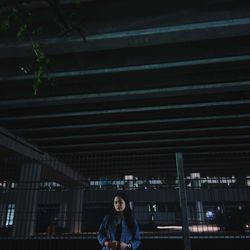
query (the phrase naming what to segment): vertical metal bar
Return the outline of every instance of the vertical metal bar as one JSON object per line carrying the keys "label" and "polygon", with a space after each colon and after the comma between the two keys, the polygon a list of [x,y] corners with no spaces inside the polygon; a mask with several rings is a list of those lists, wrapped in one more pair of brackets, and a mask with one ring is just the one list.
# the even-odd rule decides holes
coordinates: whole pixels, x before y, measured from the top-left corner
{"label": "vertical metal bar", "polygon": [[182,153],[177,152],[176,155],[176,164],[178,181],[179,191],[179,196],[180,204],[182,219],[182,230],[184,242],[184,249],[187,250],[191,250],[190,234],[189,229],[188,221],[187,204],[186,190],[185,183],[183,165],[183,158]]}

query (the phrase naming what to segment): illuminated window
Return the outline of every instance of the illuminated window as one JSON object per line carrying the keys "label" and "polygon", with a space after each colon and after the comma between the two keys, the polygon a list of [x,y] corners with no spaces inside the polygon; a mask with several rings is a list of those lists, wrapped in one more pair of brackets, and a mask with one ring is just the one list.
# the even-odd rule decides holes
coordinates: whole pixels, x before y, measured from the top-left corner
{"label": "illuminated window", "polygon": [[157,212],[157,204],[148,204],[148,211],[151,212]]}
{"label": "illuminated window", "polygon": [[132,181],[134,178],[134,176],[132,175],[125,175],[124,179],[127,181]]}
{"label": "illuminated window", "polygon": [[2,181],[1,183],[0,181],[0,187],[5,188],[6,188],[7,184],[7,182],[6,181]]}
{"label": "illuminated window", "polygon": [[14,218],[15,208],[15,204],[9,204],[8,207],[6,221],[5,225],[8,226],[13,225]]}

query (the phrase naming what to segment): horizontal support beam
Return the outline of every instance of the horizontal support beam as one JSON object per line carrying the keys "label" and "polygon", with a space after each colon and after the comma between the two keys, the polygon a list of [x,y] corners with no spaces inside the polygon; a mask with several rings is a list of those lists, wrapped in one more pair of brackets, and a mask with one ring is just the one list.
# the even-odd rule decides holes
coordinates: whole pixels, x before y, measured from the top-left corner
{"label": "horizontal support beam", "polygon": [[67,178],[73,180],[81,180],[82,178],[77,172],[69,168],[63,163],[59,161],[55,158],[50,156],[50,155],[39,149],[35,146],[27,142],[23,139],[12,134],[7,130],[3,128],[0,128],[0,147],[6,149],[19,155],[25,157],[27,157],[27,159],[35,160],[40,162],[46,166],[57,172],[60,176],[62,175]]}
{"label": "horizontal support beam", "polygon": [[[127,48],[143,46],[147,46],[185,42],[194,41],[232,37],[236,37],[250,35],[250,17],[245,17],[243,18],[225,19],[221,20],[195,23],[190,23],[160,27],[113,32],[88,35],[85,38],[85,42],[81,37],[69,38],[56,38],[40,40],[38,41],[45,46],[46,50],[45,49],[46,54],[52,54],[75,53],[90,51],[110,50],[112,49]],[[30,42],[17,43],[17,42],[0,43],[0,58],[9,58],[28,57],[32,56],[32,47]]]}
{"label": "horizontal support beam", "polygon": [[57,126],[49,127],[24,128],[12,129],[11,131],[15,133],[24,133],[45,132],[52,132],[62,130],[70,130],[100,128],[108,127],[125,126],[151,125],[161,125],[169,123],[195,122],[202,121],[210,121],[225,120],[229,120],[233,119],[235,120],[246,119],[250,118],[250,114],[234,114],[232,115],[226,115],[204,116],[193,117],[179,118],[158,119],[150,120],[130,121],[116,122],[118,121],[113,122],[103,123],[85,124],[79,125]]}
{"label": "horizontal support beam", "polygon": [[[130,151],[126,153],[126,151],[121,154],[114,154],[112,151],[103,153],[101,152],[95,152],[93,155],[93,152],[87,152],[89,151],[85,152],[69,152],[57,153],[53,154],[56,155],[60,158],[58,159],[63,159],[68,157],[72,157],[72,159],[80,160],[83,159],[87,158],[89,159],[94,158],[98,160],[101,159],[113,160],[120,159],[135,158],[156,157],[168,157],[168,159],[170,159],[174,157],[174,153],[172,152],[166,152],[162,153],[162,151],[158,152],[154,151],[150,152],[143,152],[137,151],[139,152],[134,152]],[[246,150],[236,149],[233,151],[227,151],[223,150],[219,151],[195,152],[189,151],[191,152],[185,152],[185,156],[186,156],[190,159],[195,159],[193,160],[200,159],[207,159],[207,157],[210,159],[214,158],[216,159],[220,159],[224,157],[227,159],[230,157],[238,157],[243,158],[244,156],[249,157],[250,157],[250,150],[244,149]]]}
{"label": "horizontal support beam", "polygon": [[119,132],[92,134],[79,135],[69,136],[66,135],[62,136],[54,136],[54,135],[47,137],[44,136],[40,137],[33,137],[28,141],[34,143],[49,142],[53,141],[53,142],[66,140],[83,139],[90,139],[108,137],[106,138],[117,137],[138,136],[159,135],[163,136],[167,134],[180,133],[204,132],[214,132],[223,131],[223,132],[228,130],[231,133],[233,133],[232,130],[237,130],[237,133],[239,130],[248,129],[249,129],[250,132],[250,125],[246,125],[242,126],[229,126],[215,127],[197,128],[177,129],[161,130],[157,130],[141,131],[125,132],[117,133]]}
{"label": "horizontal support beam", "polygon": [[0,128],[0,147],[10,150],[10,151],[15,152],[23,156],[28,157],[32,157],[32,159],[37,160],[42,159],[40,158],[44,157],[44,151],[43,151],[35,146],[27,142],[23,139],[14,135],[7,130],[1,127]]}
{"label": "horizontal support beam", "polygon": [[[247,62],[250,61],[250,55],[242,55],[240,56],[232,56],[213,58],[196,59],[183,61],[171,62],[151,64],[130,66],[125,66],[109,68],[92,69],[86,70],[82,70],[63,72],[57,72],[43,75],[44,79],[48,77],[53,78],[76,77],[98,75],[129,72],[134,72],[154,70],[168,69],[185,67],[206,65],[206,66],[215,64],[243,62]],[[29,80],[34,80],[37,76],[34,74],[29,74],[27,75],[5,76],[0,76],[0,81],[8,81]]]}
{"label": "horizontal support beam", "polygon": [[112,146],[116,146],[133,145],[142,144],[143,146],[147,144],[170,143],[174,143],[193,142],[211,141],[228,140],[246,140],[250,139],[250,135],[234,135],[220,136],[214,135],[216,136],[202,137],[188,138],[168,139],[160,139],[142,140],[120,141],[107,142],[89,143],[69,144],[64,145],[58,144],[60,145],[45,146],[41,146],[42,149],[50,150],[51,149],[60,149],[83,148],[91,148],[103,146],[104,147]]}
{"label": "horizontal support beam", "polygon": [[247,18],[231,19],[205,22],[195,23],[190,23],[170,26],[162,27],[158,27],[143,29],[135,30],[131,30],[119,32],[115,32],[102,34],[92,35],[86,38],[87,41],[96,40],[101,40],[118,38],[139,37],[137,36],[155,35],[162,34],[179,32],[188,31],[190,32],[194,30],[197,31],[210,29],[221,28],[228,28],[228,27],[232,28],[236,26],[246,25],[250,25],[250,17],[245,17]]}
{"label": "horizontal support beam", "polygon": [[[158,152],[153,150],[151,152],[147,151],[127,151],[121,152],[118,154],[115,152],[110,151],[104,152],[91,152],[87,151],[77,152],[68,152],[54,153],[60,158],[58,159],[63,159],[69,157],[73,160],[71,162],[73,165],[75,161],[88,162],[94,159],[94,161],[99,161],[103,162],[108,161],[116,162],[120,160],[122,161],[129,160],[133,161],[133,159],[141,160],[155,158],[164,158],[174,161],[173,159],[175,151],[169,152],[165,151],[162,154],[162,151]],[[244,149],[246,150],[240,150],[234,149],[234,151],[231,150],[227,151],[223,150],[217,151],[189,151],[185,152],[185,161],[189,161],[193,162],[200,161],[224,160],[222,159],[228,160],[232,159],[233,160],[238,159],[242,160],[250,158],[250,150]]]}
{"label": "horizontal support beam", "polygon": [[[95,154],[94,156],[87,153],[76,155],[72,153],[66,154],[71,159],[71,163],[91,162],[95,162],[102,161],[100,162],[110,161],[114,162],[119,161],[141,161],[155,159],[163,159],[167,161],[175,163],[175,161],[173,153],[159,153],[155,153],[139,154],[118,155],[108,154]],[[250,150],[238,151],[233,152],[229,151],[209,152],[200,152],[194,153],[190,152],[186,154],[188,156],[184,159],[188,161],[205,160],[230,160],[239,159],[243,160],[246,159],[250,159]]]}
{"label": "horizontal support beam", "polygon": [[218,107],[226,107],[238,105],[250,105],[250,99],[244,99],[242,100],[223,101],[211,102],[199,103],[177,104],[157,106],[145,107],[123,108],[112,109],[102,110],[74,112],[61,113],[57,113],[37,115],[31,115],[4,117],[0,117],[0,121],[14,121],[35,120],[42,119],[55,118],[78,117],[83,116],[104,115],[121,114],[132,113],[147,112],[156,111],[162,111],[183,109],[200,108],[205,108],[209,107],[213,108]]}
{"label": "horizontal support beam", "polygon": [[[130,168],[132,165],[137,166],[137,170],[139,167],[142,168],[150,165],[154,166],[159,165],[168,166],[175,165],[174,162],[167,159],[147,159],[139,161],[125,159],[121,160],[111,161],[105,159],[102,161],[94,161],[96,160],[88,161],[80,161],[77,163],[72,163],[71,166],[75,169],[81,169],[83,164],[85,167],[82,171],[92,168],[96,169],[98,167],[104,168],[107,170],[111,168],[123,167]],[[241,164],[249,164],[249,158],[243,159],[236,158],[232,159],[232,158],[228,160],[223,159],[219,160],[215,159],[210,159],[208,162],[208,159],[200,160],[200,159],[196,161],[185,160],[185,165],[199,166],[200,164],[205,165],[216,166],[216,164],[221,165],[227,165],[231,164],[236,166],[236,168]]]}
{"label": "horizontal support beam", "polygon": [[[94,167],[94,168],[99,167],[103,167],[107,170],[111,168],[122,167],[130,168],[131,165],[137,166],[142,168],[150,165],[154,166],[159,165],[168,166],[175,165],[173,161],[169,161],[165,159],[153,159],[155,160],[147,159],[139,161],[131,160],[130,160],[124,159],[126,160],[114,161],[111,162],[107,160],[101,161],[82,161],[78,163],[72,163],[72,167],[76,169],[81,168],[84,163],[85,168],[87,169]],[[221,165],[235,164],[237,169],[239,163],[240,164],[249,164],[249,158],[243,159],[234,158],[227,161],[224,160],[226,159],[220,160],[221,161],[211,159],[210,161],[207,161],[207,159],[194,161],[185,160],[185,165],[199,166],[200,164],[205,165],[216,166],[216,164]]]}
{"label": "horizontal support beam", "polygon": [[[27,0],[29,1],[25,1],[26,7],[27,8],[30,10],[31,9],[35,9],[45,7],[49,7],[49,3],[47,1],[41,0],[40,1],[36,0],[37,1]],[[17,0],[12,0],[4,2],[4,7],[7,8],[11,8],[11,9],[15,7],[15,8],[19,6],[17,5],[21,5],[25,4],[21,1]],[[74,4],[78,4],[82,2],[93,2],[98,0],[64,0],[60,0],[59,4],[62,5]]]}
{"label": "horizontal support beam", "polygon": [[0,101],[0,110],[8,109],[17,109],[43,107],[48,107],[62,105],[68,105],[86,103],[91,103],[122,100],[141,99],[172,96],[193,94],[197,94],[206,92],[206,94],[211,93],[222,93],[234,91],[239,90],[249,90],[250,86],[250,81],[236,81],[238,82],[215,83],[190,84],[185,86],[158,88],[143,89],[122,91],[109,92],[101,93],[95,93],[76,95],[63,96],[47,97],[41,97],[28,99],[6,100]]}
{"label": "horizontal support beam", "polygon": [[[211,145],[212,144],[204,145],[198,145],[194,146],[190,145],[184,146],[178,146],[168,147],[164,146],[160,147],[147,147],[141,148],[141,147],[117,149],[118,148],[108,149],[102,149],[88,150],[84,149],[84,151],[82,150],[76,150],[73,152],[78,153],[85,153],[93,156],[100,153],[104,154],[109,153],[114,153],[118,154],[127,153],[132,154],[136,153],[157,152],[161,152],[165,151],[167,153],[172,153],[181,150],[186,153],[192,151],[197,151],[197,153],[202,151],[206,153],[216,152],[217,151],[221,149],[224,153],[225,149],[227,150],[233,150],[233,152],[237,151],[242,152],[238,149],[242,147],[242,151],[248,151],[246,150],[250,147],[250,143],[237,143],[233,144],[229,144]],[[54,150],[49,150],[54,153],[58,155],[58,151]],[[64,155],[67,151],[61,151]]]}

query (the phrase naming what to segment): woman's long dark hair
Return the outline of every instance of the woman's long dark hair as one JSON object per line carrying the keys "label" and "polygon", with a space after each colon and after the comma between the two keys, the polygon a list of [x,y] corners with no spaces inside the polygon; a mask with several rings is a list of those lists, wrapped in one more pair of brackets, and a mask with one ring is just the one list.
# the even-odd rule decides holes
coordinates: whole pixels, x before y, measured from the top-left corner
{"label": "woman's long dark hair", "polygon": [[[114,195],[114,199],[116,197],[121,197],[125,202],[125,209],[123,213],[125,221],[126,221],[128,228],[133,237],[134,237],[135,233],[135,222],[133,217],[131,208],[129,202],[129,200],[126,194],[122,192],[119,192]],[[106,227],[106,230],[108,230],[109,226],[117,214],[117,212],[113,206],[112,212],[110,213]]]}

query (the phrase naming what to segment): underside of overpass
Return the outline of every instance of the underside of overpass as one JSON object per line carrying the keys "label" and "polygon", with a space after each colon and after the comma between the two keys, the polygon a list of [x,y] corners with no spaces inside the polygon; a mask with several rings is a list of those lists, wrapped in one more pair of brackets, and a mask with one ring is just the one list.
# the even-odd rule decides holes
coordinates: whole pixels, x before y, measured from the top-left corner
{"label": "underside of overpass", "polygon": [[[174,176],[176,171],[175,152],[183,152],[185,175],[198,171],[202,176],[222,175],[226,176],[250,175],[250,2],[244,0],[184,1],[145,1],[141,0],[115,1],[82,0],[40,1],[5,1],[0,9],[1,23],[15,8],[17,13],[30,13],[31,18],[27,20],[30,30],[40,30],[38,34],[26,32],[21,39],[17,37],[19,30],[16,24],[0,33],[0,151],[1,169],[0,180],[19,181],[20,167],[17,161],[8,160],[15,157],[46,162],[42,175],[45,180],[54,179],[61,183],[84,181],[86,176],[93,178],[110,175],[126,175],[161,176],[164,172]],[[49,62],[42,66],[42,75],[38,78],[39,64],[34,45],[39,45],[44,56]]]}
{"label": "underside of overpass", "polygon": [[[34,63],[34,53],[30,39],[16,40],[16,29],[1,33],[0,48],[0,99],[0,124],[12,134],[21,138],[52,156],[79,155],[94,155],[98,158],[107,157],[115,157],[138,156],[147,169],[148,155],[159,162],[154,167],[165,168],[166,155],[177,151],[185,153],[185,165],[190,168],[197,163],[201,171],[226,167],[247,170],[249,162],[249,109],[250,101],[249,97],[250,25],[250,10],[248,1],[217,0],[219,1],[189,1],[188,3],[159,1],[79,1],[76,7],[74,1],[61,1],[60,12],[67,21],[70,15],[78,14],[78,26],[82,32],[72,30],[61,36],[55,21],[58,17],[46,1],[34,1],[38,4],[30,4],[35,25],[42,28],[43,32],[36,38],[51,63],[36,96],[33,89],[36,78],[35,71],[23,72],[20,68]],[[5,8],[11,8],[17,2],[11,1]],[[47,72],[53,81],[53,85],[47,78]],[[114,167],[118,164],[113,159]],[[133,166],[133,161],[127,164]]]}

